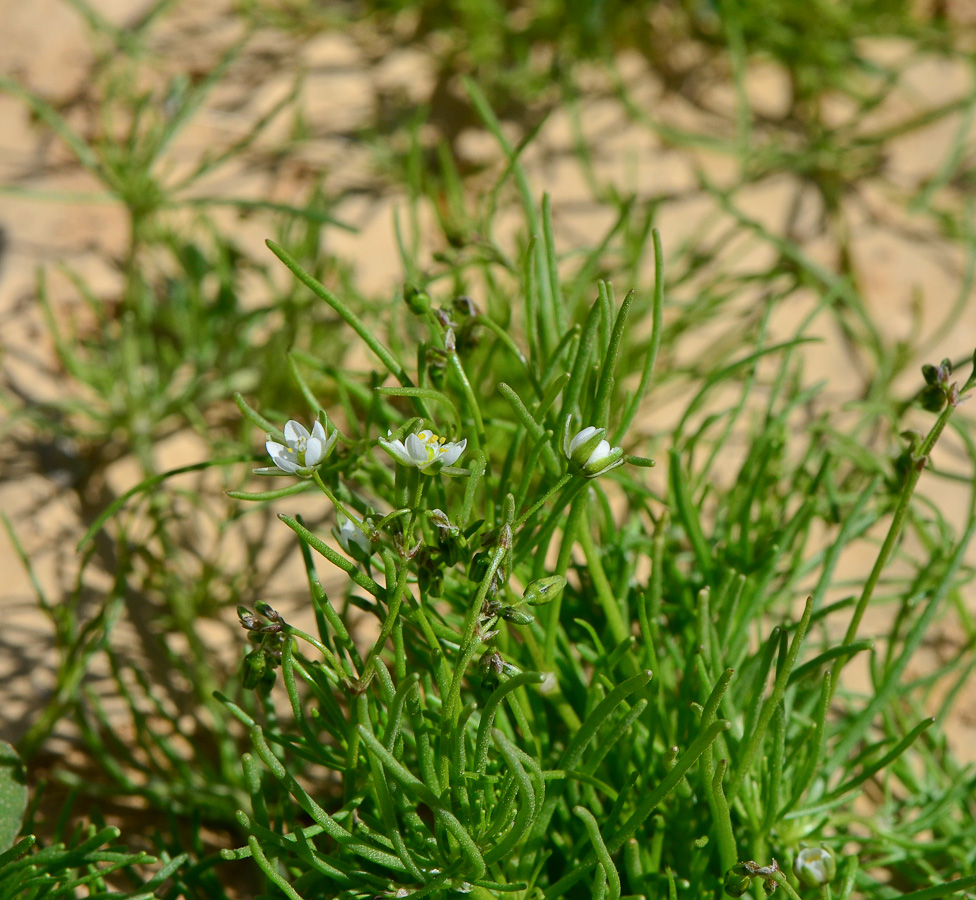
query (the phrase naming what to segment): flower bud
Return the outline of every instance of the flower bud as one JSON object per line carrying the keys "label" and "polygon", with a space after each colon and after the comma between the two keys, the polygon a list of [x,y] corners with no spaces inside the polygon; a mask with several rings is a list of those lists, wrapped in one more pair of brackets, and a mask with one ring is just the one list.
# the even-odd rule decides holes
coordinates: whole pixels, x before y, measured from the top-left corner
{"label": "flower bud", "polygon": [[536,618],[528,611],[519,607],[508,606],[501,609],[500,613],[501,617],[507,621],[515,624],[524,625],[532,623]]}
{"label": "flower bud", "polygon": [[585,477],[593,477],[623,464],[623,448],[613,447],[605,439],[606,429],[587,426],[570,439],[569,432],[569,422],[567,418],[563,444],[564,454],[573,466],[577,467]]}
{"label": "flower bud", "polygon": [[935,413],[940,412],[945,405],[946,399],[946,392],[941,386],[935,385],[930,385],[923,390],[920,396],[920,404],[926,411]]}
{"label": "flower bud", "polygon": [[270,604],[265,601],[258,601],[255,605],[256,612],[273,622],[278,622],[280,619],[278,612],[271,607]]}
{"label": "flower bud", "polygon": [[793,863],[793,871],[796,877],[804,884],[809,887],[820,887],[830,882],[836,875],[836,862],[831,852],[822,847],[813,847],[800,850]]}
{"label": "flower bud", "polygon": [[942,360],[938,367],[928,364],[922,366],[922,374],[927,386],[920,395],[921,406],[926,410],[932,412],[939,412],[944,406],[947,398],[955,405],[954,399],[951,395],[951,389],[949,382],[952,371],[951,360],[947,358]]}
{"label": "flower bud", "polygon": [[253,690],[258,687],[265,675],[267,662],[264,651],[260,649],[256,649],[247,654],[244,658],[242,663],[241,676],[243,687],[248,690]]}
{"label": "flower bud", "polygon": [[438,529],[444,531],[451,531],[455,532],[459,529],[451,525],[449,518],[445,512],[439,508],[436,508],[425,511],[425,514],[429,521]]}
{"label": "flower bud", "polygon": [[372,554],[372,544],[364,532],[359,522],[341,515],[337,515],[338,528],[333,528],[332,532],[340,546],[347,555],[359,562],[366,562]]}
{"label": "flower bud", "polygon": [[611,448],[608,442],[602,440],[597,448],[591,455],[587,462],[582,467],[582,473],[587,477],[593,477],[621,465],[623,461],[623,451],[622,447]]}
{"label": "flower bud", "polygon": [[529,583],[523,594],[523,601],[531,606],[540,606],[550,603],[559,596],[566,584],[565,576],[554,575],[548,577],[537,579]]}
{"label": "flower bud", "polygon": [[922,371],[923,377],[928,385],[935,386],[946,387],[952,372],[951,360],[945,357],[937,367],[930,364],[926,364],[922,366]]}
{"label": "flower bud", "polygon": [[726,872],[724,880],[724,887],[725,893],[732,897],[738,898],[743,896],[749,889],[752,878],[746,867],[742,863],[738,863]]}
{"label": "flower bud", "polygon": [[426,516],[436,530],[437,549],[441,552],[444,562],[449,566],[455,566],[464,556],[463,552],[467,546],[467,540],[457,526],[451,524],[449,518],[442,510],[436,508],[425,512]]}
{"label": "flower bud", "polygon": [[581,467],[587,464],[594,453],[604,440],[606,433],[606,429],[589,426],[582,429],[565,444],[564,449],[565,454],[570,461],[576,465]]}
{"label": "flower bud", "polygon": [[431,300],[428,294],[424,291],[414,286],[406,286],[404,290],[404,299],[411,312],[419,316],[423,315],[431,308]]}
{"label": "flower bud", "polygon": [[479,660],[477,666],[483,688],[488,691],[494,690],[500,684],[500,676],[504,669],[504,660],[496,650],[490,650],[485,652]]}
{"label": "flower bud", "polygon": [[467,318],[473,317],[479,313],[479,309],[476,303],[467,295],[463,295],[456,297],[453,301],[453,306],[455,311],[459,313],[462,317]]}
{"label": "flower bud", "polygon": [[487,575],[490,562],[490,556],[486,553],[477,553],[472,558],[468,570],[468,579],[473,582],[480,583]]}

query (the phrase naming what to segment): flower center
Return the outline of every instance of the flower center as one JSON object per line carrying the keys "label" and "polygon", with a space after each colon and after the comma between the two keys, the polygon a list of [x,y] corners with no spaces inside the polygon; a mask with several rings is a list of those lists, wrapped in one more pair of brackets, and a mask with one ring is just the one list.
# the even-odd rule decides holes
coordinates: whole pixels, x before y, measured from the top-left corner
{"label": "flower center", "polygon": [[307,447],[307,438],[303,437],[299,437],[293,441],[290,441],[288,445],[284,450],[284,454],[297,461],[299,465],[304,466],[305,462],[305,455]]}
{"label": "flower center", "polygon": [[445,447],[446,439],[431,432],[422,437],[429,462],[445,452]]}

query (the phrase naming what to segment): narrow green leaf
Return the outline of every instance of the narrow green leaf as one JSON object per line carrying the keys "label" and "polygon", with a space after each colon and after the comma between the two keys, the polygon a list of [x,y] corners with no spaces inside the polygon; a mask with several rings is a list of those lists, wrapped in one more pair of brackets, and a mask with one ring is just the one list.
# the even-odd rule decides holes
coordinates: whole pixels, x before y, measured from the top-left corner
{"label": "narrow green leaf", "polygon": [[451,416],[454,429],[454,437],[459,436],[462,430],[461,418],[458,410],[451,398],[439,391],[430,388],[410,387],[380,387],[376,389],[377,393],[388,396],[408,397],[429,400],[440,404],[446,407]]}
{"label": "narrow green leaf", "polygon": [[411,380],[404,369],[391,352],[376,336],[373,329],[369,328],[352,310],[322,284],[304,270],[288,252],[274,241],[269,240],[265,242],[269,248],[301,282],[326,303],[347,323],[384,364],[389,372],[404,386],[408,387],[412,386]]}
{"label": "narrow green leaf", "polygon": [[546,678],[542,673],[534,672],[519,673],[493,691],[483,709],[477,735],[474,771],[479,774],[484,774],[487,766],[488,742],[497,708],[505,696],[523,685],[540,684]]}
{"label": "narrow green leaf", "polygon": [[13,746],[4,741],[0,741],[0,851],[6,851],[11,848],[21,828],[28,801],[28,792],[24,765]]}
{"label": "narrow green leaf", "polygon": [[620,900],[621,892],[621,885],[619,875],[600,832],[599,825],[591,811],[579,805],[573,808],[573,813],[583,820],[588,836],[605,874],[609,885],[609,900]]}
{"label": "narrow green leaf", "polygon": [[226,492],[226,496],[232,499],[257,502],[262,501],[271,501],[305,492],[313,486],[313,482],[309,480],[300,480],[286,487],[275,490],[259,492],[250,492],[233,490]]}
{"label": "narrow green leaf", "polygon": [[383,590],[374,580],[364,573],[352,562],[339,554],[330,547],[293,517],[281,514],[277,517],[290,528],[306,543],[313,549],[347,574],[352,581],[369,592],[375,597],[383,596]]}

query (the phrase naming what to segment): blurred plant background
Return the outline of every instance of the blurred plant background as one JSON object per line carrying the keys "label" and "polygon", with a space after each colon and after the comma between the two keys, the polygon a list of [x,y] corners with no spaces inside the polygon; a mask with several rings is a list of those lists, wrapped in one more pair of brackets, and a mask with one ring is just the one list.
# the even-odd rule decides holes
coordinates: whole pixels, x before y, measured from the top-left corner
{"label": "blurred plant background", "polygon": [[[235,811],[250,802],[239,759],[250,741],[213,695],[218,690],[252,713],[255,700],[239,687],[240,631],[233,608],[267,599],[297,622],[313,622],[302,561],[270,505],[243,507],[225,493],[243,488],[264,448],[233,402],[236,391],[278,424],[307,407],[291,369],[300,366],[343,429],[369,405],[372,362],[329,308],[287,274],[263,245],[271,237],[399,350],[412,348],[417,329],[401,299],[408,284],[445,301],[467,294],[488,317],[517,334],[512,297],[549,229],[569,316],[582,318],[601,278],[648,300],[654,283],[651,226],[664,236],[666,308],[658,373],[627,437],[630,451],[659,458],[645,481],[648,509],[675,489],[667,451],[688,469],[690,495],[737,573],[760,572],[779,535],[775,515],[797,512],[788,475],[802,468],[785,413],[759,445],[745,423],[781,397],[847,469],[826,488],[823,528],[841,524],[872,477],[891,492],[871,519],[853,521],[828,597],[853,595],[869,566],[853,542],[893,508],[905,429],[927,430],[930,416],[912,406],[923,388],[918,366],[947,357],[962,367],[976,344],[973,211],[976,17],[966,3],[808,0],[668,2],[446,0],[442,2],[40,0],[0,7],[0,224],[2,228],[0,500],[7,532],[0,609],[0,737],[18,748],[34,790],[27,826],[47,848],[50,878],[66,893],[88,871],[92,888],[204,897],[254,896],[251,873],[220,862],[219,850],[242,842]],[[967,558],[910,674],[918,680],[910,711],[938,713],[939,737],[925,737],[924,776],[899,773],[939,810],[945,781],[970,786],[976,726],[970,717],[975,624]],[[970,424],[960,424],[941,443],[890,586],[916,585],[866,621],[892,658],[910,630],[932,561],[946,565],[966,524],[973,454]],[[893,892],[972,865],[970,822],[960,813],[932,868],[876,851]],[[621,365],[636,384],[649,347],[650,320],[634,320]],[[813,588],[803,562],[824,553],[826,530],[795,546],[794,587]],[[753,495],[728,501],[727,490],[757,451],[773,462],[751,474]],[[320,503],[292,502],[311,528],[328,529]],[[766,369],[768,349],[799,336],[818,340],[789,348]],[[752,497],[767,491],[778,500],[750,519]],[[878,787],[878,805],[905,802]],[[786,590],[775,615],[792,612]],[[894,734],[905,711],[888,714]]]}

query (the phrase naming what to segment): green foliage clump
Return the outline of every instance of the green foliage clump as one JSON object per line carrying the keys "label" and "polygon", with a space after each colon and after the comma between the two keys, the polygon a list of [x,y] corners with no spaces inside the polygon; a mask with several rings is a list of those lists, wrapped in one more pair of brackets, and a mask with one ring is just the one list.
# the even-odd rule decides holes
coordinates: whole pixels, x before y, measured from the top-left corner
{"label": "green foliage clump", "polygon": [[[276,243],[272,251],[366,343],[393,383],[365,393],[348,374],[335,373],[347,426],[336,450],[282,489],[235,497],[266,502],[317,489],[336,509],[338,550],[292,515],[278,516],[299,537],[318,625],[318,636],[305,634],[269,605],[238,612],[256,647],[247,655],[244,680],[264,701],[259,716],[227,704],[249,730],[255,751],[243,761],[251,806],[237,815],[249,841],[225,858],[252,857],[273,885],[290,897],[448,896],[451,892],[532,897],[649,895],[678,889],[692,896],[721,896],[723,884],[741,892],[759,875],[767,889],[796,890],[775,859],[791,860],[805,844],[822,844],[838,856],[842,896],[873,882],[846,847],[856,840],[867,857],[920,820],[932,825],[941,801],[924,794],[902,757],[934,723],[914,712],[920,685],[902,678],[922,632],[958,583],[965,550],[976,524],[976,491],[972,493],[965,535],[908,590],[893,586],[904,624],[872,667],[873,697],[866,702],[839,686],[842,667],[874,646],[859,626],[905,525],[916,483],[939,436],[976,378],[950,384],[951,364],[928,380],[946,393],[939,417],[891,486],[843,458],[823,421],[790,435],[812,394],[796,388],[793,358],[808,322],[792,340],[746,355],[700,388],[673,433],[665,484],[653,486],[633,473],[651,462],[610,448],[626,440],[652,375],[664,325],[660,241],[652,231],[659,276],[649,304],[631,294],[618,306],[607,283],[575,321],[566,306],[551,242],[525,247],[527,279],[516,292],[527,351],[466,299],[438,303],[425,288],[406,291],[406,304],[425,329],[395,352]],[[838,555],[894,512],[874,566],[856,596],[830,600]],[[903,808],[896,822],[882,815],[868,837],[845,826],[863,784],[878,777]],[[654,329],[635,392],[621,388],[629,319],[649,315]],[[696,418],[709,392],[741,368],[740,401],[724,415]],[[350,585],[345,605],[322,589],[315,554],[345,573]],[[715,470],[736,427],[746,445],[726,488]],[[306,453],[293,422],[282,433],[241,399],[238,404],[253,424]],[[292,369],[313,414],[329,422],[314,392],[315,360]],[[760,361],[774,362],[766,401],[749,416]],[[357,643],[349,617],[354,609],[376,618],[376,637]],[[962,863],[947,844],[937,866],[950,876]],[[278,710],[277,672],[291,716]],[[811,547],[817,529],[832,535],[826,546]],[[843,638],[830,636],[846,620]]]}

